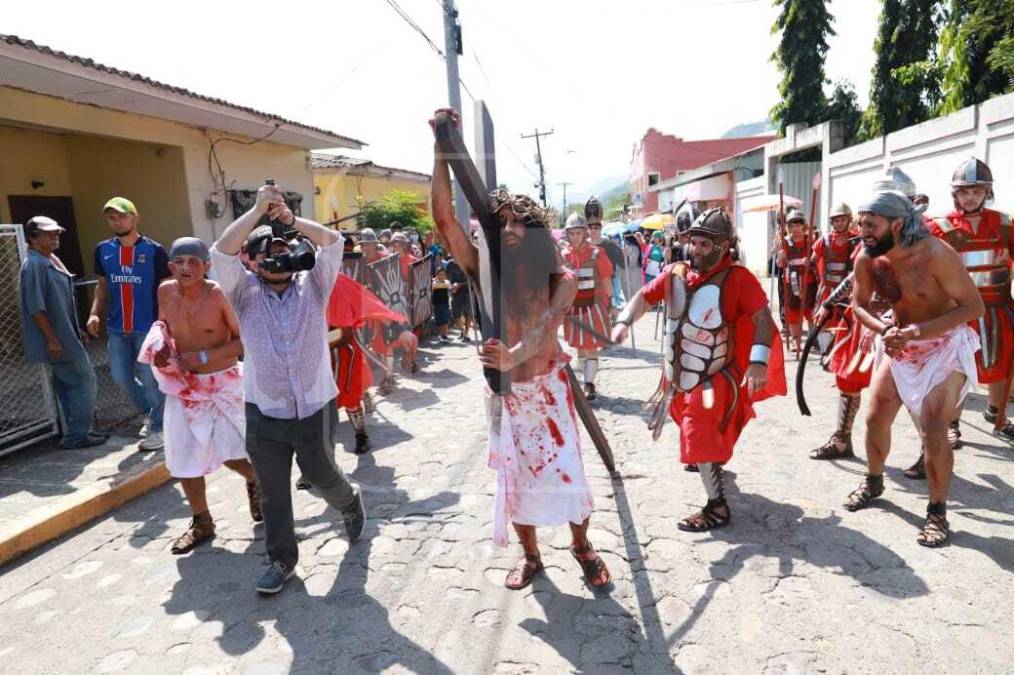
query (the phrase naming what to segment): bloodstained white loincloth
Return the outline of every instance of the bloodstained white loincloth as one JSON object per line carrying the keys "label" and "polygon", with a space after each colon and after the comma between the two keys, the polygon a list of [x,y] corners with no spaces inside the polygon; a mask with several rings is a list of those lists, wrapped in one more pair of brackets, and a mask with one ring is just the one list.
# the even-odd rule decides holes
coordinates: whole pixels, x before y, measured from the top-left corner
{"label": "bloodstained white loincloth", "polygon": [[[163,322],[157,321],[151,328],[140,351],[138,361],[149,364],[162,392],[166,394],[164,414],[164,434],[166,466],[174,478],[194,478],[208,475],[220,468],[225,461],[248,459],[245,447],[245,419],[242,363],[225,370],[207,374],[197,374],[179,369],[174,347]],[[174,354],[165,368],[156,367],[152,362],[155,354],[168,341]]]}
{"label": "bloodstained white loincloth", "polygon": [[508,523],[537,526],[555,526],[570,522],[578,525],[590,516],[593,506],[593,499],[584,471],[572,392],[565,366],[566,360],[554,364],[547,373],[524,382],[512,382],[510,394],[500,398],[487,391],[487,408],[489,425],[489,448],[488,465],[498,473],[493,524],[494,543],[499,546],[508,546]]}
{"label": "bloodstained white loincloth", "polygon": [[[890,365],[896,388],[902,401],[911,414],[917,419],[921,414],[923,402],[932,390],[956,371],[966,375],[958,403],[962,401],[970,390],[978,385],[975,355],[980,348],[979,338],[968,325],[962,325],[934,338],[910,341],[898,356],[891,359]],[[878,361],[883,352],[882,338],[877,339]]]}

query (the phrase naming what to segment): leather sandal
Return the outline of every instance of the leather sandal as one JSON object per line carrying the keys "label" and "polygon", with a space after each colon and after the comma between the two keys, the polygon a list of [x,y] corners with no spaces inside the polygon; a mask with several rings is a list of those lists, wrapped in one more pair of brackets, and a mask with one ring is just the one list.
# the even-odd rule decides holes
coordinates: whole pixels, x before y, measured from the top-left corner
{"label": "leather sandal", "polygon": [[544,570],[544,566],[539,555],[535,555],[525,554],[523,558],[509,571],[505,579],[505,587],[511,590],[520,590],[530,585],[535,575]]}

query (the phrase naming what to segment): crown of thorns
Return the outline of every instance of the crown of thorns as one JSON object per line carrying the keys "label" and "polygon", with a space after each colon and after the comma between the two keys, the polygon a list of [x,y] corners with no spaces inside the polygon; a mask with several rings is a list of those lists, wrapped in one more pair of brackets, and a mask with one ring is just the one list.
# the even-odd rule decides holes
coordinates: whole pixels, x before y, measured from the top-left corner
{"label": "crown of thorns", "polygon": [[549,227],[547,212],[536,203],[531,197],[522,194],[512,195],[505,189],[499,188],[489,194],[489,207],[491,212],[498,215],[505,209],[509,208],[517,220],[521,220],[526,227],[531,226]]}

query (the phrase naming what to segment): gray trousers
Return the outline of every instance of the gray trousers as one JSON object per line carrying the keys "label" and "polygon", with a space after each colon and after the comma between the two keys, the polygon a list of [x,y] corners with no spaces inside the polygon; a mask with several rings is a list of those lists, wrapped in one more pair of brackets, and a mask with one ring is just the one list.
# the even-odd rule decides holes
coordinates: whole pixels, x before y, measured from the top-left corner
{"label": "gray trousers", "polygon": [[356,494],[352,485],[333,459],[334,447],[333,433],[338,424],[338,411],[332,400],[315,414],[303,419],[281,419],[264,416],[255,404],[246,403],[246,448],[255,469],[261,493],[261,504],[266,530],[266,549],[271,560],[293,565],[299,559],[291,497],[291,461],[294,453],[303,476],[316,488],[322,498],[333,508],[342,513],[352,507]]}

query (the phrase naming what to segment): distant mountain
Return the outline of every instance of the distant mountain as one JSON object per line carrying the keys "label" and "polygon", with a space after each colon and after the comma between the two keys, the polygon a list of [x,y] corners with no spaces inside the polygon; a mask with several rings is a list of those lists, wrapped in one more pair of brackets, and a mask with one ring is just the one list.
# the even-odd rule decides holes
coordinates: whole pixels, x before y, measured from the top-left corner
{"label": "distant mountain", "polygon": [[604,205],[608,204],[617,197],[626,194],[629,190],[629,181],[625,181],[601,193],[596,195],[597,199]]}
{"label": "distant mountain", "polygon": [[738,138],[743,137],[774,134],[776,130],[768,119],[764,120],[740,124],[734,127],[723,134],[720,138]]}

